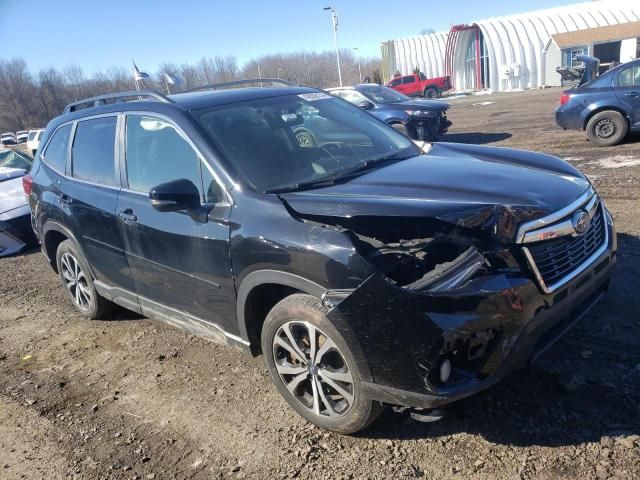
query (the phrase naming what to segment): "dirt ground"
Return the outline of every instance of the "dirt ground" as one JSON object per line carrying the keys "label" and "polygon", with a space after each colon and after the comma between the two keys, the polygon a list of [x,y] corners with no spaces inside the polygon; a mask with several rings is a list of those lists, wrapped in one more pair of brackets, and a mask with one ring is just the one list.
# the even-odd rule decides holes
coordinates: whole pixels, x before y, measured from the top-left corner
{"label": "dirt ground", "polygon": [[205,341],[123,310],[111,321],[86,321],[74,312],[54,274],[38,252],[0,260],[0,478],[157,479],[324,478],[328,479],[441,478],[515,479],[543,478],[627,479],[640,477],[640,137],[628,139],[623,145],[600,149],[592,147],[581,132],[563,132],[554,125],[553,113],[560,91],[547,90],[452,99],[450,114],[453,126],[446,140],[525,148],[560,155],[590,175],[616,219],[619,235],[618,265],[608,297],[534,365],[483,393],[452,406],[443,420],[430,424],[417,423],[388,410],[370,429],[353,438],[331,434],[309,425],[291,411],[271,383],[261,358],[251,358],[239,351]]}

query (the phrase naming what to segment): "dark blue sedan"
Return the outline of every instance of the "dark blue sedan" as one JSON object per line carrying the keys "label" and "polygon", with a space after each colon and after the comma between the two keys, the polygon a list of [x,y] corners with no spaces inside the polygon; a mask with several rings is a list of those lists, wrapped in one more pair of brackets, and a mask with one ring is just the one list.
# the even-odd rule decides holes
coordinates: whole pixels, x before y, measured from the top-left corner
{"label": "dark blue sedan", "polygon": [[[556,123],[564,129],[584,130],[591,142],[598,146],[609,146],[617,144],[622,141],[629,131],[634,132],[640,132],[640,59],[616,67],[594,79],[562,93],[559,106],[556,111]],[[599,61],[592,57],[585,57],[586,65],[585,72],[593,71],[587,63]]]}
{"label": "dark blue sedan", "polygon": [[368,111],[375,116],[389,124],[412,139],[424,141],[434,141],[446,133],[451,124],[446,115],[449,104],[442,101],[413,99],[386,87],[375,84],[360,84],[355,86],[327,89],[330,93],[346,100]]}

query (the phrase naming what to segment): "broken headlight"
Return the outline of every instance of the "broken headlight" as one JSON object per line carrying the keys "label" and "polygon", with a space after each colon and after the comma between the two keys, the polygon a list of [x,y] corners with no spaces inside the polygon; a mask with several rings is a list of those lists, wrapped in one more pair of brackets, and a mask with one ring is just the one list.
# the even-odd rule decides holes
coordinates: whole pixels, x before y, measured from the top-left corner
{"label": "broken headlight", "polygon": [[403,287],[412,290],[427,290],[431,292],[437,292],[455,289],[459,287],[474,276],[479,271],[487,266],[487,259],[474,247],[470,247],[457,257],[451,261],[440,264],[420,278]]}

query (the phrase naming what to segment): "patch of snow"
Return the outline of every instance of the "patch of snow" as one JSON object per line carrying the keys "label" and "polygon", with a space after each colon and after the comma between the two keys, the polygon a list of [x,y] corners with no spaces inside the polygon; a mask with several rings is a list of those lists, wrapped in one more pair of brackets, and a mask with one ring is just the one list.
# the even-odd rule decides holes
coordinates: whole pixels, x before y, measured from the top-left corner
{"label": "patch of snow", "polygon": [[617,168],[632,167],[640,164],[640,159],[632,156],[624,155],[620,155],[593,161],[587,163],[590,165],[594,165],[598,166],[602,168]]}

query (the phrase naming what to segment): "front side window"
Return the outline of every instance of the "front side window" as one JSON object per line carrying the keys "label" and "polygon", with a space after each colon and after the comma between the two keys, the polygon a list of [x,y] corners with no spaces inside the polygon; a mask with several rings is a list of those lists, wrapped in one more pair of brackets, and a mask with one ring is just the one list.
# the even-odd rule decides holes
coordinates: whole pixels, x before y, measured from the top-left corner
{"label": "front side window", "polygon": [[404,84],[415,83],[415,77],[413,76],[405,76],[407,77],[403,77],[402,82]]}
{"label": "front side window", "polygon": [[199,110],[191,113],[214,144],[247,182],[259,191],[268,192],[287,189],[302,189],[311,184],[341,176],[354,169],[369,168],[378,161],[405,158],[419,154],[417,147],[408,139],[361,109],[321,92],[278,96]]}
{"label": "front side window", "polygon": [[71,128],[71,123],[58,129],[54,134],[43,155],[45,162],[51,167],[61,173],[65,173],[65,167],[68,149],[68,145]]}
{"label": "front side window", "polygon": [[115,164],[115,137],[117,116],[102,117],[78,122],[72,148],[72,176],[81,180],[107,185],[116,185]]}
{"label": "front side window", "polygon": [[202,191],[202,181],[200,167],[201,162],[197,153],[172,124],[159,118],[148,116],[129,115],[126,119],[126,144],[125,153],[128,188],[135,191],[147,193],[154,187],[159,184],[180,179],[187,179],[191,181]]}

